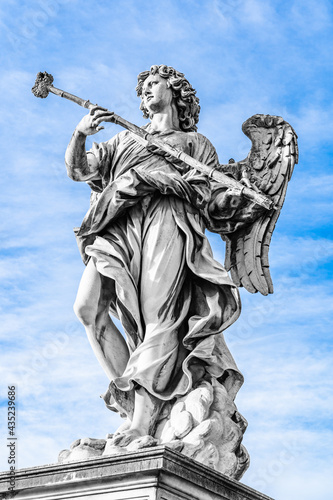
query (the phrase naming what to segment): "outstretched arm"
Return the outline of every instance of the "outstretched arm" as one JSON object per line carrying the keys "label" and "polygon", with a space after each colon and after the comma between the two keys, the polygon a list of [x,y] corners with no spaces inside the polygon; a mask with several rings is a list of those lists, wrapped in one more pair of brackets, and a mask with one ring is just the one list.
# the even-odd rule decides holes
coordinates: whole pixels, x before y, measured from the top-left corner
{"label": "outstretched arm", "polygon": [[103,108],[96,106],[80,121],[75,130],[66,151],[65,160],[68,176],[75,181],[88,181],[96,179],[99,177],[98,166],[98,162],[95,156],[91,154],[87,154],[85,145],[87,136],[95,134],[103,128],[100,124],[103,121],[113,122],[113,113],[108,111]]}

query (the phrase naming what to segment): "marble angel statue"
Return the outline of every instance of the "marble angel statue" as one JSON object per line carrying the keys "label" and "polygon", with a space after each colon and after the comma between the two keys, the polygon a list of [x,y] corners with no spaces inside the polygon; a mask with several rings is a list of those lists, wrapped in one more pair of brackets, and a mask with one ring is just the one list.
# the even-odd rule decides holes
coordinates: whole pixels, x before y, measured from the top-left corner
{"label": "marble angel statue", "polygon": [[[124,417],[124,424],[105,440],[79,439],[59,456],[62,461],[84,456],[118,453],[163,443],[238,480],[249,465],[249,457],[241,442],[247,423],[237,410],[234,399],[243,382],[243,378],[224,340],[223,333],[240,315],[239,287],[266,295],[273,292],[268,262],[270,239],[284,200],[288,182],[297,159],[297,137],[290,125],[278,116],[254,115],[243,124],[243,131],[252,140],[252,148],[246,160],[220,165],[216,151],[207,138],[197,132],[200,107],[196,92],[183,74],[163,64],[139,74],[136,90],[141,102],[140,108],[149,123],[143,127],[145,131],[208,166],[271,198],[273,207],[269,210],[244,197],[241,189],[229,188],[207,175],[153,147],[144,147],[129,130],[122,131],[106,142],[96,143],[86,152],[86,138],[102,129],[102,122],[114,122],[114,113],[95,105],[76,127],[66,152],[66,164],[69,178],[88,183],[92,190],[91,205],[76,236],[85,267],[74,308],[87,333],[91,345],[110,382],[104,397],[107,407]],[[226,244],[225,266],[215,260],[206,233],[206,229],[221,235]],[[111,317],[117,317],[123,326],[124,336],[115,325]]]}

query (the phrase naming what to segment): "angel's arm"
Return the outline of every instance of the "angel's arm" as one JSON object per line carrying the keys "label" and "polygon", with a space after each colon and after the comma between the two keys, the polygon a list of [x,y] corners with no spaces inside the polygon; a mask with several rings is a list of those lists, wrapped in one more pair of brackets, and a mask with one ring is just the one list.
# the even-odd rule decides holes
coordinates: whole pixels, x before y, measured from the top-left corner
{"label": "angel's arm", "polygon": [[103,108],[97,107],[92,108],[88,114],[84,116],[77,126],[73,134],[70,142],[67,148],[65,156],[65,160],[68,176],[75,181],[92,181],[100,178],[99,163],[100,163],[94,154],[89,152],[87,154],[85,145],[87,136],[95,134],[103,128],[100,124],[103,121],[112,121],[114,113],[108,112]]}
{"label": "angel's arm", "polygon": [[98,174],[98,162],[96,157],[92,154],[86,154],[86,136],[79,131],[75,130],[66,151],[65,158],[65,162],[68,176],[75,181],[90,181],[97,178]]}

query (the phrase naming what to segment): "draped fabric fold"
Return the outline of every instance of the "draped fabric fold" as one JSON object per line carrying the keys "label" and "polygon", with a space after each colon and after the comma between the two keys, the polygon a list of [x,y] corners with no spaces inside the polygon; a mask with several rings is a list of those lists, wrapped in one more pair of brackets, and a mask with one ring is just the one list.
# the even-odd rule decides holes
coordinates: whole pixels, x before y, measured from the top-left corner
{"label": "draped fabric fold", "polygon": [[[192,380],[190,368],[192,358],[202,359],[208,373],[222,381],[231,395],[235,397],[243,379],[225,343],[222,332],[236,320],[240,313],[240,302],[237,288],[232,282],[223,266],[214,259],[205,233],[206,207],[210,199],[210,186],[206,177],[181,164],[173,165],[167,159],[146,150],[134,140],[130,132],[122,132],[107,143],[95,144],[89,154],[94,154],[98,161],[96,180],[88,183],[99,194],[85,217],[77,237],[83,259],[92,258],[99,273],[114,281],[115,293],[111,303],[111,313],[120,319],[125,331],[130,352],[130,357],[123,375],[113,381],[114,394],[131,391],[136,383],[145,387],[150,394],[162,400],[169,400],[190,391]],[[215,149],[205,137],[194,132],[171,131],[159,135],[171,144],[210,166],[218,165]]]}

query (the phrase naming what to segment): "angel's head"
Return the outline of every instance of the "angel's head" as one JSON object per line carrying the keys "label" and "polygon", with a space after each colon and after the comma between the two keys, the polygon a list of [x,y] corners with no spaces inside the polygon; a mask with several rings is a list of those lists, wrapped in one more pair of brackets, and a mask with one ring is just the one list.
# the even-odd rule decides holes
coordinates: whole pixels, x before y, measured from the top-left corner
{"label": "angel's head", "polygon": [[198,97],[195,96],[196,92],[188,81],[184,76],[184,74],[179,72],[173,68],[165,65],[155,65],[150,68],[150,71],[141,72],[138,76],[138,84],[136,88],[137,94],[141,99],[141,103],[140,108],[143,112],[143,116],[147,118],[151,117],[143,98],[144,83],[147,78],[153,75],[157,75],[166,80],[166,86],[170,91],[173,105],[177,108],[179,123],[181,130],[188,132],[197,130],[196,124],[198,123],[200,109]]}

